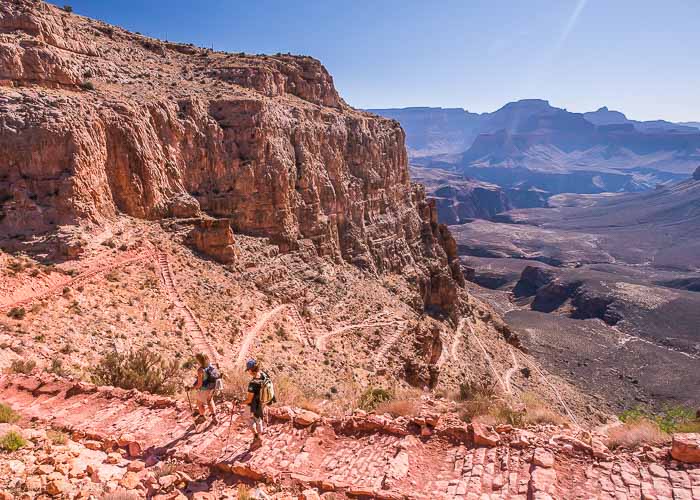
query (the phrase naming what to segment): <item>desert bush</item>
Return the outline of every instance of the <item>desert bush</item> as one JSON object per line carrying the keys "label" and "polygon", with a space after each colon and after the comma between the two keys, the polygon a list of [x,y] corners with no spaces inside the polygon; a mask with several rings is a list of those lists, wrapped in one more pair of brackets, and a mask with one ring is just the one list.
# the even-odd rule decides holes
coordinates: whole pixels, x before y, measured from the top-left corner
{"label": "desert bush", "polygon": [[28,374],[32,372],[36,366],[35,361],[31,360],[21,360],[17,359],[19,360],[15,360],[11,363],[10,370],[13,373],[24,374]]}
{"label": "desert bush", "polygon": [[0,423],[14,423],[18,421],[20,417],[12,408],[4,404],[0,404]]}
{"label": "desert bush", "polygon": [[[224,400],[231,401],[235,400],[240,401],[245,400],[247,393],[247,389],[250,378],[246,373],[240,370],[230,369],[222,373],[222,377],[224,381],[224,388],[220,395]],[[276,382],[275,384],[276,390],[279,390]]]}
{"label": "desert bush", "polygon": [[70,5],[64,5],[63,8],[64,11],[68,13],[72,13],[73,11],[73,7]]}
{"label": "desert bush", "polygon": [[459,389],[459,399],[463,401],[468,401],[483,398],[493,398],[495,395],[495,382],[487,376],[477,381],[467,381],[460,384]]}
{"label": "desert bush", "polygon": [[678,405],[666,405],[656,412],[639,406],[622,412],[619,417],[622,422],[626,423],[630,423],[641,420],[645,420],[656,424],[662,432],[666,433],[681,432],[700,432],[700,422],[696,416],[696,412],[690,408]]}
{"label": "desert bush", "polygon": [[536,396],[530,393],[525,393],[522,397],[522,401],[525,406],[525,413],[523,416],[522,423],[527,424],[562,424],[566,422],[566,419],[561,415],[553,410]]}
{"label": "desert bush", "polygon": [[95,90],[95,86],[94,85],[91,81],[87,80],[80,83],[80,88],[84,90],[92,91]]}
{"label": "desert bush", "polygon": [[67,443],[68,439],[67,435],[61,431],[51,430],[53,429],[47,431],[47,436],[50,441],[55,445],[64,445]]}
{"label": "desert bush", "polygon": [[25,439],[18,433],[14,431],[10,431],[0,438],[0,449],[1,449],[7,452],[13,452],[23,447],[27,444]]}
{"label": "desert bush", "polygon": [[318,413],[323,413],[322,409],[320,405],[321,399],[314,391],[305,387],[301,387],[294,382],[288,377],[283,375],[274,380],[275,386],[276,398],[279,403],[285,405],[294,406]]}
{"label": "desert bush", "polygon": [[69,370],[63,366],[62,360],[55,358],[52,361],[52,362],[50,367],[45,370],[49,372],[62,377],[69,375]]}
{"label": "desert bush", "polygon": [[99,385],[109,385],[126,389],[135,389],[156,394],[171,395],[175,393],[178,388],[181,374],[179,365],[176,360],[169,361],[162,358],[158,353],[143,348],[137,351],[131,351],[125,354],[114,352],[105,355],[93,370],[92,381]]}
{"label": "desert bush", "polygon": [[418,414],[420,409],[420,405],[418,401],[409,399],[395,399],[379,403],[376,407],[375,411],[379,414],[388,413],[394,417],[403,416],[414,416]]}
{"label": "desert bush", "polygon": [[608,434],[608,446],[613,449],[619,447],[634,448],[644,444],[660,446],[669,440],[669,435],[662,431],[656,422],[642,418],[638,418],[626,422],[621,426],[610,430]]}
{"label": "desert bush", "polygon": [[380,388],[369,387],[359,396],[356,407],[365,411],[374,411],[379,404],[389,401],[393,399],[393,395],[390,391]]}
{"label": "desert bush", "polygon": [[242,483],[238,485],[237,490],[237,496],[238,500],[250,500],[254,497],[251,496],[250,488],[246,485]]}
{"label": "desert bush", "polygon": [[477,417],[490,415],[493,404],[494,406],[494,401],[492,398],[480,395],[476,395],[470,399],[465,401],[461,404],[459,412],[460,418],[466,422],[470,422]]}
{"label": "desert bush", "polygon": [[21,320],[25,317],[26,313],[26,311],[24,307],[13,307],[8,311],[7,316],[13,319],[20,320]]}

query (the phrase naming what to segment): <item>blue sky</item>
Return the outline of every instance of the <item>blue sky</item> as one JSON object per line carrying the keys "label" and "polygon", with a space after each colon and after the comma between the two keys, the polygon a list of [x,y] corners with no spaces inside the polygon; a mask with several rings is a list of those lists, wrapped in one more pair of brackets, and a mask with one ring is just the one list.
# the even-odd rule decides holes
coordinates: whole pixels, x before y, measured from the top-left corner
{"label": "blue sky", "polygon": [[700,121],[700,0],[423,0],[307,0],[67,0],[76,12],[159,38],[192,43],[221,50],[254,53],[290,52],[314,56],[322,61],[334,77],[336,85],[348,104],[363,108],[421,106],[462,107],[475,112],[492,111],[509,101],[525,98],[542,98],[573,111],[588,111],[606,105],[636,119],[662,118],[677,121]]}

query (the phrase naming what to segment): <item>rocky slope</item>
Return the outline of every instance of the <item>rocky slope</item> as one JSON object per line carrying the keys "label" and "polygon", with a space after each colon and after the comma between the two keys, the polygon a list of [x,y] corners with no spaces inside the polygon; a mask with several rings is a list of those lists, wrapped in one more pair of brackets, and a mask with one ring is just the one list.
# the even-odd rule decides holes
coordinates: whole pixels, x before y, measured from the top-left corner
{"label": "rocky slope", "polygon": [[229,54],[155,40],[65,12],[50,5],[29,0],[11,0],[0,5],[0,234],[23,238],[49,231],[60,225],[82,223],[104,225],[120,213],[147,219],[206,215],[228,218],[236,232],[268,237],[284,249],[297,248],[301,239],[310,241],[318,254],[378,271],[420,267],[431,258],[444,267],[448,257],[440,245],[450,238],[438,229],[421,189],[410,184],[402,131],[398,123],[351,109],[337,94],[331,77],[319,62],[308,57]]}

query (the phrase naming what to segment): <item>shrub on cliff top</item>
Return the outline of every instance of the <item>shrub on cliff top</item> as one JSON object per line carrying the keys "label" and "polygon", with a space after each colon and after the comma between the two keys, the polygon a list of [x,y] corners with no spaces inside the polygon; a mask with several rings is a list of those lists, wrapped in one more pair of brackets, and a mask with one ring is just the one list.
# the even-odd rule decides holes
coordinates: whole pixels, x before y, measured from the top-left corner
{"label": "shrub on cliff top", "polygon": [[125,354],[114,352],[105,355],[93,370],[92,381],[99,385],[109,385],[126,389],[135,389],[155,394],[170,395],[174,394],[179,386],[180,374],[180,368],[177,360],[168,361],[162,358],[158,353],[143,348],[137,351],[131,351]]}

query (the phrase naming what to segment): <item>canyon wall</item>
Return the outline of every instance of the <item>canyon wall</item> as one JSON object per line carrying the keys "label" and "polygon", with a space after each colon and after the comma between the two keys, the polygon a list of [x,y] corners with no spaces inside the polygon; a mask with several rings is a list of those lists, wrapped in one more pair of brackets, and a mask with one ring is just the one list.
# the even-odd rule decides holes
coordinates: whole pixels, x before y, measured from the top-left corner
{"label": "canyon wall", "polygon": [[319,255],[349,262],[373,272],[396,271],[414,267],[447,269],[453,258],[444,248],[450,233],[437,224],[434,205],[427,202],[422,188],[410,184],[403,131],[397,122],[352,109],[340,98],[327,71],[317,60],[302,56],[229,54],[148,38],[32,0],[8,0],[0,4],[0,235],[21,240],[70,223],[101,227],[120,214],[147,219],[200,216],[228,218],[236,232],[269,237],[284,250],[294,249],[302,239],[311,240]]}

